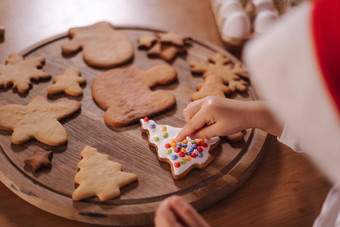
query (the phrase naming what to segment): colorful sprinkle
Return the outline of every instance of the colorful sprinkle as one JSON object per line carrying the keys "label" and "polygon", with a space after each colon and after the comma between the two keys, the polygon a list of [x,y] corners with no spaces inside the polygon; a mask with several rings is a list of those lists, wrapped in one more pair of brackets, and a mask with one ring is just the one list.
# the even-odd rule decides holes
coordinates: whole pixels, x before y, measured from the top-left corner
{"label": "colorful sprinkle", "polygon": [[171,146],[168,142],[166,145],[165,143],[165,148],[167,148],[167,149],[171,147]]}
{"label": "colorful sprinkle", "polygon": [[202,146],[202,142],[200,141],[198,141],[196,142],[197,146]]}
{"label": "colorful sprinkle", "polygon": [[171,157],[172,160],[177,160],[178,156],[175,154],[174,153]]}
{"label": "colorful sprinkle", "polygon": [[148,122],[149,120],[149,118],[148,117],[144,117],[143,121],[144,119],[144,122]]}
{"label": "colorful sprinkle", "polygon": [[152,125],[151,123],[149,127],[152,129],[155,129],[156,127],[156,126],[153,122]]}
{"label": "colorful sprinkle", "polygon": [[208,147],[207,143],[203,143],[202,145],[204,148]]}
{"label": "colorful sprinkle", "polygon": [[197,154],[195,153],[191,153],[191,157],[194,158],[198,157],[197,156]]}
{"label": "colorful sprinkle", "polygon": [[203,138],[200,138],[199,141],[203,143],[204,142],[205,142]]}
{"label": "colorful sprinkle", "polygon": [[167,138],[168,136],[168,132],[164,132],[163,135],[164,138]]}
{"label": "colorful sprinkle", "polygon": [[179,153],[180,151],[180,149],[176,148],[175,147],[174,152]]}
{"label": "colorful sprinkle", "polygon": [[190,153],[194,151],[194,148],[192,146],[188,148],[188,150]]}
{"label": "colorful sprinkle", "polygon": [[176,147],[176,143],[171,143],[171,147],[174,148]]}
{"label": "colorful sprinkle", "polygon": [[157,142],[159,141],[159,137],[158,136],[154,136],[153,139],[156,143]]}
{"label": "colorful sprinkle", "polygon": [[182,144],[182,147],[187,148],[187,144]]}
{"label": "colorful sprinkle", "polygon": [[186,162],[186,160],[184,159],[180,159],[180,163],[183,164],[187,163]]}
{"label": "colorful sprinkle", "polygon": [[191,154],[191,152],[188,151],[184,153],[187,155],[188,156],[192,155]]}
{"label": "colorful sprinkle", "polygon": [[161,129],[162,131],[166,131],[167,130],[166,126],[162,126]]}
{"label": "colorful sprinkle", "polygon": [[176,143],[175,139],[171,139],[170,142],[171,143]]}
{"label": "colorful sprinkle", "polygon": [[182,144],[180,143],[178,143],[177,146],[177,148],[182,148]]}
{"label": "colorful sprinkle", "polygon": [[196,140],[191,140],[190,142],[191,144],[195,144],[196,142]]}
{"label": "colorful sprinkle", "polygon": [[181,143],[186,144],[188,143],[188,140],[184,139],[186,140],[182,140],[184,141]]}
{"label": "colorful sprinkle", "polygon": [[180,167],[180,163],[179,162],[175,162],[174,165],[176,168]]}
{"label": "colorful sprinkle", "polygon": [[166,151],[166,155],[167,153],[168,155],[172,153],[172,149],[167,149]]}
{"label": "colorful sprinkle", "polygon": [[193,144],[192,147],[195,149],[198,147],[197,144]]}
{"label": "colorful sprinkle", "polygon": [[186,148],[182,147],[181,150],[181,152],[185,152],[186,150]]}
{"label": "colorful sprinkle", "polygon": [[184,152],[180,152],[179,155],[180,157],[184,157],[185,155],[185,153]]}
{"label": "colorful sprinkle", "polygon": [[187,161],[191,161],[191,157],[190,156],[186,156],[185,159]]}
{"label": "colorful sprinkle", "polygon": [[196,155],[200,158],[202,158],[203,157],[203,153],[199,153]]}
{"label": "colorful sprinkle", "polygon": [[198,147],[197,150],[199,152],[203,152],[203,149],[200,147]]}

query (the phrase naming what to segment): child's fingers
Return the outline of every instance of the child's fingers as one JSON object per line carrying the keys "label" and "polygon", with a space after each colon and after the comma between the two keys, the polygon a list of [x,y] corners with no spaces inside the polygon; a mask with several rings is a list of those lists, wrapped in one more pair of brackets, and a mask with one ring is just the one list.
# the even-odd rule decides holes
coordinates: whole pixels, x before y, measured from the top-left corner
{"label": "child's fingers", "polygon": [[177,220],[175,215],[170,207],[169,200],[170,202],[170,198],[163,201],[158,208],[155,214],[154,222],[156,227],[180,227],[182,226]]}
{"label": "child's fingers", "polygon": [[177,141],[183,141],[188,135],[192,135],[195,131],[201,129],[206,123],[205,119],[206,115],[205,111],[199,111],[199,112],[195,114],[192,118],[182,129],[178,134],[175,139]]}
{"label": "child's fingers", "polygon": [[211,124],[213,125],[208,125],[199,129],[195,132],[195,138],[201,138],[208,139],[212,137],[217,136],[218,130],[217,125],[215,124]]}
{"label": "child's fingers", "polygon": [[177,214],[177,218],[178,218],[187,225],[185,226],[194,227],[207,227],[209,226],[206,222],[197,212],[193,207],[182,198],[178,196],[171,196],[169,202],[170,208]]}
{"label": "child's fingers", "polygon": [[189,122],[194,115],[201,109],[201,106],[203,102],[205,99],[206,98],[202,99],[201,99],[193,102],[187,105],[187,107],[183,110],[183,114],[185,118],[186,122]]}

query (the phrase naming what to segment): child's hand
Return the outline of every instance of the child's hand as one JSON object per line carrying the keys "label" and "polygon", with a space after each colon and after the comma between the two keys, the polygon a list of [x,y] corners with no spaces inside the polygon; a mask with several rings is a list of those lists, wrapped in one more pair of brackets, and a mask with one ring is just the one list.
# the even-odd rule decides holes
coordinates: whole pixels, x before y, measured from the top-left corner
{"label": "child's hand", "polygon": [[191,103],[182,111],[187,123],[176,137],[176,141],[183,141],[188,135],[192,138],[210,138],[214,136],[225,136],[239,132],[248,128],[259,128],[275,135],[280,135],[282,131],[282,127],[274,118],[272,114],[263,101],[242,101],[211,96]]}
{"label": "child's hand", "polygon": [[184,226],[191,227],[209,227],[209,226],[202,217],[198,214],[194,208],[183,199],[178,196],[172,196],[162,202],[158,208],[155,215],[155,227],[180,227]]}

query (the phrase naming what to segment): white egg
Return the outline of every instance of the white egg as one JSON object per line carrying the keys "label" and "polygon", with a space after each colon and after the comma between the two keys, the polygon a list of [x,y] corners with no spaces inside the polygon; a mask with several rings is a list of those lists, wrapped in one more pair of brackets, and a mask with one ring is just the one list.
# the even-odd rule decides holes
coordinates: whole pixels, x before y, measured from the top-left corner
{"label": "white egg", "polygon": [[260,12],[255,19],[254,24],[254,29],[256,33],[263,33],[267,31],[275,22],[278,18],[278,14],[274,12],[267,10]]}
{"label": "white egg", "polygon": [[251,29],[251,26],[249,17],[243,12],[234,12],[225,20],[223,25],[222,27],[222,31],[223,35],[224,35],[231,38],[241,38],[249,34]]}
{"label": "white egg", "polygon": [[275,10],[274,5],[272,1],[273,0],[253,0],[253,2],[256,8],[257,13],[258,13],[265,10],[273,11]]}
{"label": "white egg", "polygon": [[218,14],[220,18],[226,18],[230,15],[235,12],[239,12],[243,11],[243,8],[241,4],[238,0],[229,0],[222,3],[219,9],[219,13]]}

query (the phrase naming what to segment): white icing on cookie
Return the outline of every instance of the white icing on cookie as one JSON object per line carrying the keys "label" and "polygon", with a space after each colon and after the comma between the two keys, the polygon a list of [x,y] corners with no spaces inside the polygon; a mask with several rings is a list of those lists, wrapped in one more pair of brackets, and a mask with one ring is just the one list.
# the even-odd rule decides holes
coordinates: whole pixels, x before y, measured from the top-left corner
{"label": "white icing on cookie", "polygon": [[[174,139],[180,131],[182,129],[166,125],[158,125],[152,120],[144,121],[144,119],[140,119],[141,127],[149,132],[149,143],[157,146],[158,150],[158,156],[162,159],[168,159],[173,166],[173,171],[174,175],[180,175],[190,168],[192,165],[197,164],[199,165],[204,163],[208,160],[210,156],[209,151],[211,146],[219,142],[219,137],[213,137],[209,139],[205,139],[203,142],[198,139],[194,140],[199,144],[203,144],[198,146],[196,143],[191,143],[191,138],[187,137],[188,144],[184,145],[184,143],[179,143],[183,145],[181,146],[186,146],[184,154],[184,158],[180,156],[181,151],[177,152],[175,151],[175,147],[166,148],[166,144],[171,145],[171,139]],[[162,132],[162,127],[165,126],[166,130]],[[155,137],[157,137],[159,141],[156,141]],[[180,147],[177,142],[176,146]],[[151,128],[154,124],[155,128]],[[204,143],[206,147],[203,146]]]}

